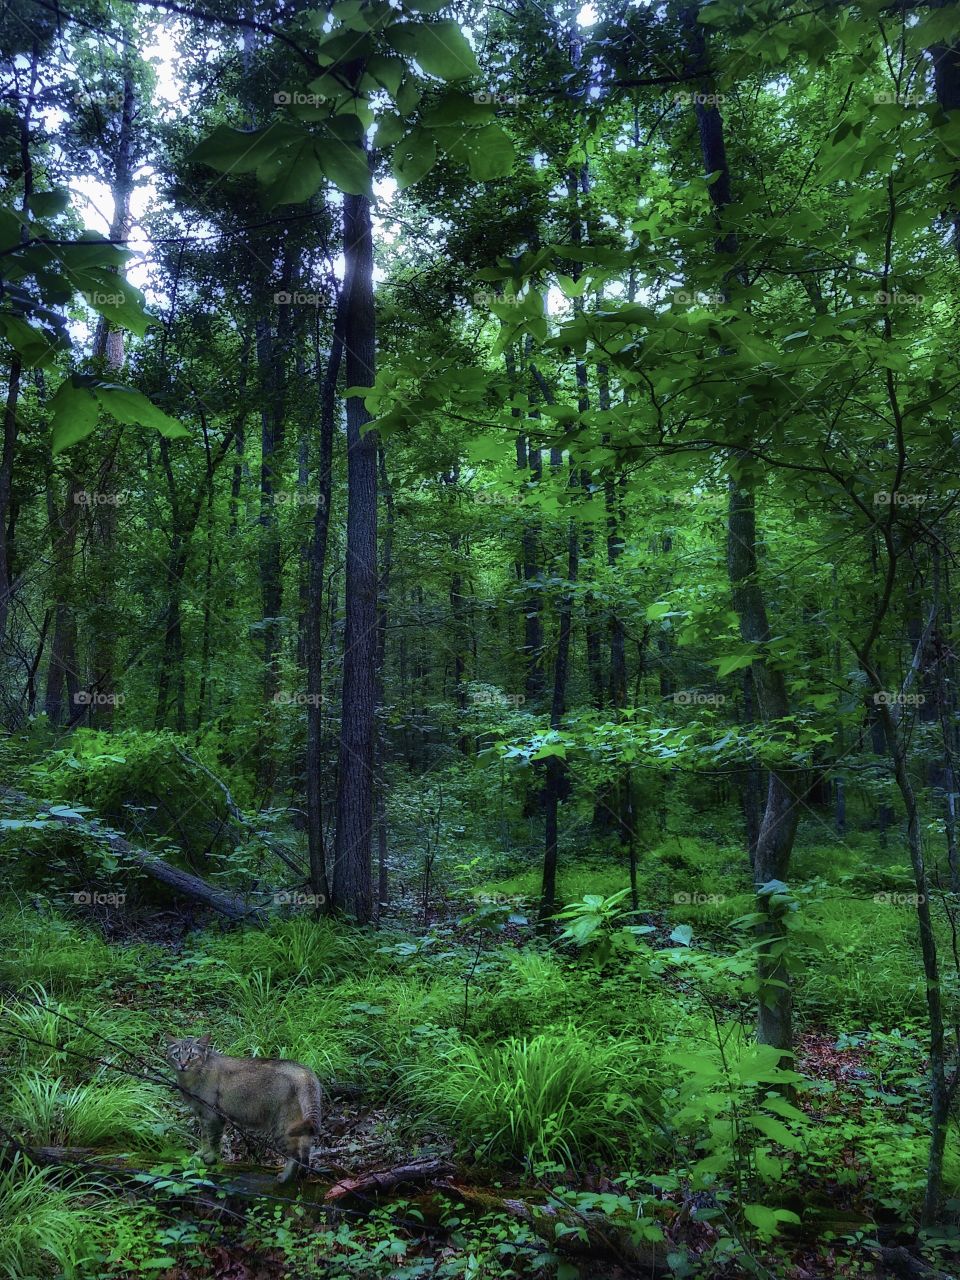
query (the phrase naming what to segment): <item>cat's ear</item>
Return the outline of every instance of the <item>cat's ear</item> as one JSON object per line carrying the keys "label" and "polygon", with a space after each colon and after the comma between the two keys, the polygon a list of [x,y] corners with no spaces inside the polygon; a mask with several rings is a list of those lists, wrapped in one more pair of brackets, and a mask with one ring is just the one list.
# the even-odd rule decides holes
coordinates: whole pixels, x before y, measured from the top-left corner
{"label": "cat's ear", "polygon": [[165,1042],[169,1045],[175,1043],[177,1038],[168,1032],[164,1032],[164,1038]]}
{"label": "cat's ear", "polygon": [[209,1048],[211,1043],[212,1036],[211,1033],[206,1033],[205,1035],[199,1038],[197,1043],[204,1048]]}

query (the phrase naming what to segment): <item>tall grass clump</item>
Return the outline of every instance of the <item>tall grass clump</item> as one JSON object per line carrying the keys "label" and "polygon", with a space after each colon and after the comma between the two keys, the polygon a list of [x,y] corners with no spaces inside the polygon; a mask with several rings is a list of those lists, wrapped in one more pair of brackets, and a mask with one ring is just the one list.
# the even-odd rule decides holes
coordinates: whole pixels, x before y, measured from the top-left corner
{"label": "tall grass clump", "polygon": [[274,923],[268,930],[250,929],[236,930],[218,937],[208,934],[203,936],[201,957],[205,964],[229,972],[245,974],[258,969],[271,970],[275,978],[284,980],[303,979],[331,981],[370,961],[362,940],[351,935],[349,931],[331,921],[299,916]]}
{"label": "tall grass clump", "polygon": [[512,1037],[497,1045],[462,1040],[432,1046],[430,1059],[412,1067],[398,1089],[412,1109],[420,1109],[426,1121],[455,1135],[481,1159],[500,1162],[560,1160],[571,1166],[591,1156],[622,1161],[632,1152],[658,1146],[657,1086],[648,1047],[637,1041],[593,1038],[570,1024],[530,1037]]}
{"label": "tall grass clump", "polygon": [[90,1267],[96,1263],[98,1238],[112,1212],[103,1205],[91,1205],[91,1193],[97,1190],[95,1185],[85,1181],[75,1182],[69,1190],[54,1185],[50,1171],[26,1166],[18,1153],[0,1174],[0,1274],[10,1280],[44,1280],[48,1277],[64,1277],[68,1280],[90,1273]]}
{"label": "tall grass clump", "polygon": [[31,1071],[14,1078],[7,1092],[5,1112],[12,1125],[34,1144],[44,1146],[91,1146],[123,1144],[123,1148],[156,1149],[163,1146],[170,1121],[155,1087],[139,1080],[111,1081],[96,1079],[86,1084],[70,1085],[59,1079]]}

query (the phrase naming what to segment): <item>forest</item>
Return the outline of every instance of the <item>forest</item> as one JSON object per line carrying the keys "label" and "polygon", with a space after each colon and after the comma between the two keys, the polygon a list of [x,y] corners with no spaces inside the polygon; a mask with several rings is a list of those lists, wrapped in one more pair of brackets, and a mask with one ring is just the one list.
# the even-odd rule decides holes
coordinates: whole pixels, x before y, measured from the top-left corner
{"label": "forest", "polygon": [[960,4],[939,0],[242,0],[2,0],[0,26],[0,1275],[11,1280],[620,1280],[859,1277],[956,1280],[960,1270],[960,401]]}

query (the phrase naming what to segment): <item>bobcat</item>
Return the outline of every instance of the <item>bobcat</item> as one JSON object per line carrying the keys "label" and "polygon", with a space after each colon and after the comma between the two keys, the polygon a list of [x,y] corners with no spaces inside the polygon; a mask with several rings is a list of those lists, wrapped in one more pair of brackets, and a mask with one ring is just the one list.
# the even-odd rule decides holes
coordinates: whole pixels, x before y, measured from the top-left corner
{"label": "bobcat", "polygon": [[234,1058],[212,1050],[210,1034],[178,1039],[168,1035],[166,1056],[177,1073],[177,1084],[201,1122],[203,1160],[209,1165],[217,1162],[222,1132],[227,1121],[264,1137],[288,1158],[277,1180],[282,1183],[308,1168],[311,1137],[318,1133],[321,1118],[322,1092],[318,1078],[309,1068],[293,1061],[256,1058]]}

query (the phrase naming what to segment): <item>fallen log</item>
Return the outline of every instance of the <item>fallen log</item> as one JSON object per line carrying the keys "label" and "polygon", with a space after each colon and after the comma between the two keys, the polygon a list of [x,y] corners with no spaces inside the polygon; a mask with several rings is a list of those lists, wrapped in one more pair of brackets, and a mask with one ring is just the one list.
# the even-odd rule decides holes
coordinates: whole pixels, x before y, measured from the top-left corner
{"label": "fallen log", "polygon": [[639,1237],[636,1224],[597,1213],[574,1210],[552,1200],[535,1199],[528,1194],[526,1198],[504,1197],[475,1189],[452,1184],[444,1189],[454,1192],[465,1204],[486,1211],[501,1210],[524,1222],[552,1251],[574,1259],[603,1258],[617,1263],[630,1274],[653,1278],[675,1274],[667,1260],[669,1248],[666,1242],[645,1240]]}
{"label": "fallen log", "polygon": [[[263,924],[265,917],[263,909],[253,905],[241,895],[215,887],[203,879],[169,864],[157,855],[133,845],[118,833],[102,825],[98,820],[88,818],[66,806],[41,804],[20,792],[5,788],[0,791],[0,801],[18,810],[30,810],[37,817],[76,829],[86,835],[105,843],[119,859],[135,865],[146,875],[183,897],[202,903],[225,918],[237,922],[245,920]],[[259,897],[272,896],[263,892]]]}
{"label": "fallen log", "polygon": [[379,1193],[391,1190],[402,1184],[418,1183],[451,1176],[455,1173],[455,1166],[448,1161],[438,1158],[424,1158],[386,1169],[369,1171],[343,1179],[326,1191],[325,1200],[330,1202],[354,1195],[372,1192]]}
{"label": "fallen log", "polygon": [[953,1280],[949,1274],[934,1268],[924,1260],[911,1253],[905,1246],[887,1247],[871,1242],[863,1244],[864,1250],[872,1256],[879,1275],[893,1277],[897,1280]]}

